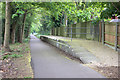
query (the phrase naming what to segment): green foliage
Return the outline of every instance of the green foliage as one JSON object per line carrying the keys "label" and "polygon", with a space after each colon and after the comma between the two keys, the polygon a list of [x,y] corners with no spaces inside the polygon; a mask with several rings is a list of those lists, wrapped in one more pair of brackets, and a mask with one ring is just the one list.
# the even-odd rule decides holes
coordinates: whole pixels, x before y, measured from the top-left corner
{"label": "green foliage", "polygon": [[[35,13],[35,19],[36,17],[35,22],[33,20],[32,25],[31,31],[34,32],[34,31],[38,33],[45,34],[44,32],[49,32],[52,27],[59,27],[63,25],[65,25],[65,15],[67,16],[68,24],[73,24],[75,22],[80,22],[78,21],[83,22],[93,20],[93,24],[94,23],[98,22],[100,18],[99,18],[101,13],[104,8],[106,7],[105,4],[99,2],[98,4],[98,2],[94,3],[77,2],[63,2],[65,3],[61,2],[51,2],[53,3],[47,2],[43,2],[45,3],[39,3],[35,5],[39,5],[40,8],[36,9],[40,14],[36,14]],[[93,19],[91,19],[91,16],[93,16]],[[96,18],[97,16],[98,18]]]}
{"label": "green foliage", "polygon": [[[35,32],[41,34],[49,34],[50,31],[52,27],[57,27],[64,26],[66,19],[65,21],[66,16],[67,18],[68,25],[72,24],[76,22],[79,22],[92,21],[93,24],[96,24],[100,19],[104,19],[111,18],[111,15],[114,14],[119,14],[120,7],[119,6],[120,2],[116,3],[100,2],[89,2],[91,3],[85,2],[36,2],[38,3],[32,2],[13,2],[11,3],[12,13],[12,19],[11,26],[16,20],[18,21],[17,25],[17,29],[19,29],[19,28],[23,22],[23,16],[26,12],[27,13],[25,25],[25,30],[24,28],[25,34],[33,32]],[[5,3],[3,3],[3,8],[2,10],[3,14],[5,14]],[[1,17],[5,18],[5,16],[4,15]],[[93,17],[92,19],[90,18]],[[30,32],[29,31],[30,29]]]}
{"label": "green foliage", "polygon": [[23,41],[24,43],[28,43],[30,39],[29,38],[25,38]]}
{"label": "green foliage", "polygon": [[[12,16],[13,19],[20,15],[20,16],[26,13],[27,13],[27,16],[25,26],[25,32],[26,34],[29,28],[32,31],[30,32],[35,32],[43,34],[46,34],[43,32],[45,32],[49,33],[51,28],[54,27],[59,27],[63,25],[65,25],[65,15],[67,16],[67,20],[69,25],[75,23],[73,22],[78,22],[93,21],[93,23],[95,23],[99,21],[100,19],[105,18],[111,17],[112,12],[115,11],[115,8],[113,8],[112,4],[110,8],[109,6],[111,3],[94,2],[89,3],[87,2],[41,2],[35,3],[25,2],[21,3],[23,2],[17,3],[12,3],[12,5],[17,6],[14,8],[14,12]],[[94,18],[92,19],[91,20],[91,15]],[[112,9],[113,11],[109,11]],[[21,19],[23,18],[22,16]]]}
{"label": "green foliage", "polygon": [[10,56],[10,57],[15,58],[22,57],[24,55],[13,54],[11,55]]}
{"label": "green foliage", "polygon": [[12,17],[12,19],[17,16],[19,16],[17,14],[13,14]]}
{"label": "green foliage", "polygon": [[95,25],[100,21],[100,18],[97,17],[97,18],[92,19],[92,24]]}
{"label": "green foliage", "polygon": [[22,57],[24,55],[13,54],[11,55],[5,55],[3,56],[3,60],[6,59],[10,58],[8,57],[17,58]]}
{"label": "green foliage", "polygon": [[107,19],[112,17],[112,14],[116,14],[114,15],[116,16],[120,15],[120,9],[119,5],[120,7],[120,2],[113,2],[111,3],[107,2],[109,3],[104,3],[106,6],[103,11],[102,11],[100,16],[102,20],[103,19]]}
{"label": "green foliage", "polygon": [[9,55],[5,55],[4,57],[3,55],[3,60],[6,59],[8,59]]}
{"label": "green foliage", "polygon": [[37,38],[40,38],[41,35],[36,35]]}
{"label": "green foliage", "polygon": [[31,77],[23,77],[26,78],[33,78]]}
{"label": "green foliage", "polygon": [[15,13],[20,14],[24,14],[25,12],[26,11],[17,10],[17,12]]}

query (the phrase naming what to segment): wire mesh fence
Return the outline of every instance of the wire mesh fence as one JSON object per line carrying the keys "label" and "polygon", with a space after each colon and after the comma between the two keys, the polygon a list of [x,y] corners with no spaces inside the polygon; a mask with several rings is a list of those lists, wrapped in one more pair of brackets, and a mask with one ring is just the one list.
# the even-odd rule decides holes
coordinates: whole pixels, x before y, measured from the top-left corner
{"label": "wire mesh fence", "polygon": [[69,38],[70,36],[72,41],[72,38],[76,38],[85,39],[98,40],[99,42],[99,26],[91,26],[83,27],[85,26],[81,27],[83,26],[79,27],[66,27],[65,30],[66,33]]}

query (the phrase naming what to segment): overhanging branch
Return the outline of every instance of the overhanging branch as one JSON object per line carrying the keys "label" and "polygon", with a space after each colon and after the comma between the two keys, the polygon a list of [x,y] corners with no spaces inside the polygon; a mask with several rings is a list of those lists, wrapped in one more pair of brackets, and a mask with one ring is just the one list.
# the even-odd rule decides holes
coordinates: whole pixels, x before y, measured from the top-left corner
{"label": "overhanging branch", "polygon": [[115,6],[113,2],[112,1],[112,5],[118,10],[119,13],[120,11],[116,6]]}

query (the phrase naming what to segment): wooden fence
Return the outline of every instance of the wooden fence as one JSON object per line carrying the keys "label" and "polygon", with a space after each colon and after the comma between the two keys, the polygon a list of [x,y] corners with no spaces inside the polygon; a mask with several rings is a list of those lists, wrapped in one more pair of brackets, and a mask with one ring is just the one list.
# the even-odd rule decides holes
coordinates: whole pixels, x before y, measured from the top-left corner
{"label": "wooden fence", "polygon": [[116,39],[116,23],[105,23],[105,28],[104,35],[105,39],[104,40],[105,44],[112,45],[110,46],[115,46],[116,41],[117,43],[117,48],[120,48],[120,22],[119,24],[117,32],[117,42]]}

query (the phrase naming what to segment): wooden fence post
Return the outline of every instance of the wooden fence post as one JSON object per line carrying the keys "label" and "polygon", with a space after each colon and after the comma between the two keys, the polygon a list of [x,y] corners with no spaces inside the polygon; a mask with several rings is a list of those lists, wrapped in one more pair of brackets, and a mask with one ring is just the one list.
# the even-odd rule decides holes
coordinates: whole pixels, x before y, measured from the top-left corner
{"label": "wooden fence post", "polygon": [[56,37],[56,26],[54,29],[54,34]]}
{"label": "wooden fence post", "polygon": [[53,28],[51,28],[51,35],[53,35]]}
{"label": "wooden fence post", "polygon": [[55,28],[53,26],[53,35],[55,35]]}
{"label": "wooden fence post", "polygon": [[60,27],[58,27],[58,36],[60,36]]}
{"label": "wooden fence post", "polygon": [[116,27],[115,38],[115,51],[117,51],[117,50],[118,38],[117,39],[118,35],[118,25],[119,27],[118,23],[116,23]]}
{"label": "wooden fence post", "polygon": [[102,44],[104,44],[105,35],[104,34],[105,30],[104,19],[102,21]]}
{"label": "wooden fence post", "polygon": [[102,31],[101,33],[102,29],[101,31],[102,27],[102,22],[100,20],[99,27],[99,42],[101,42],[102,35]]}
{"label": "wooden fence post", "polygon": [[71,42],[72,40],[72,24],[71,26]]}

